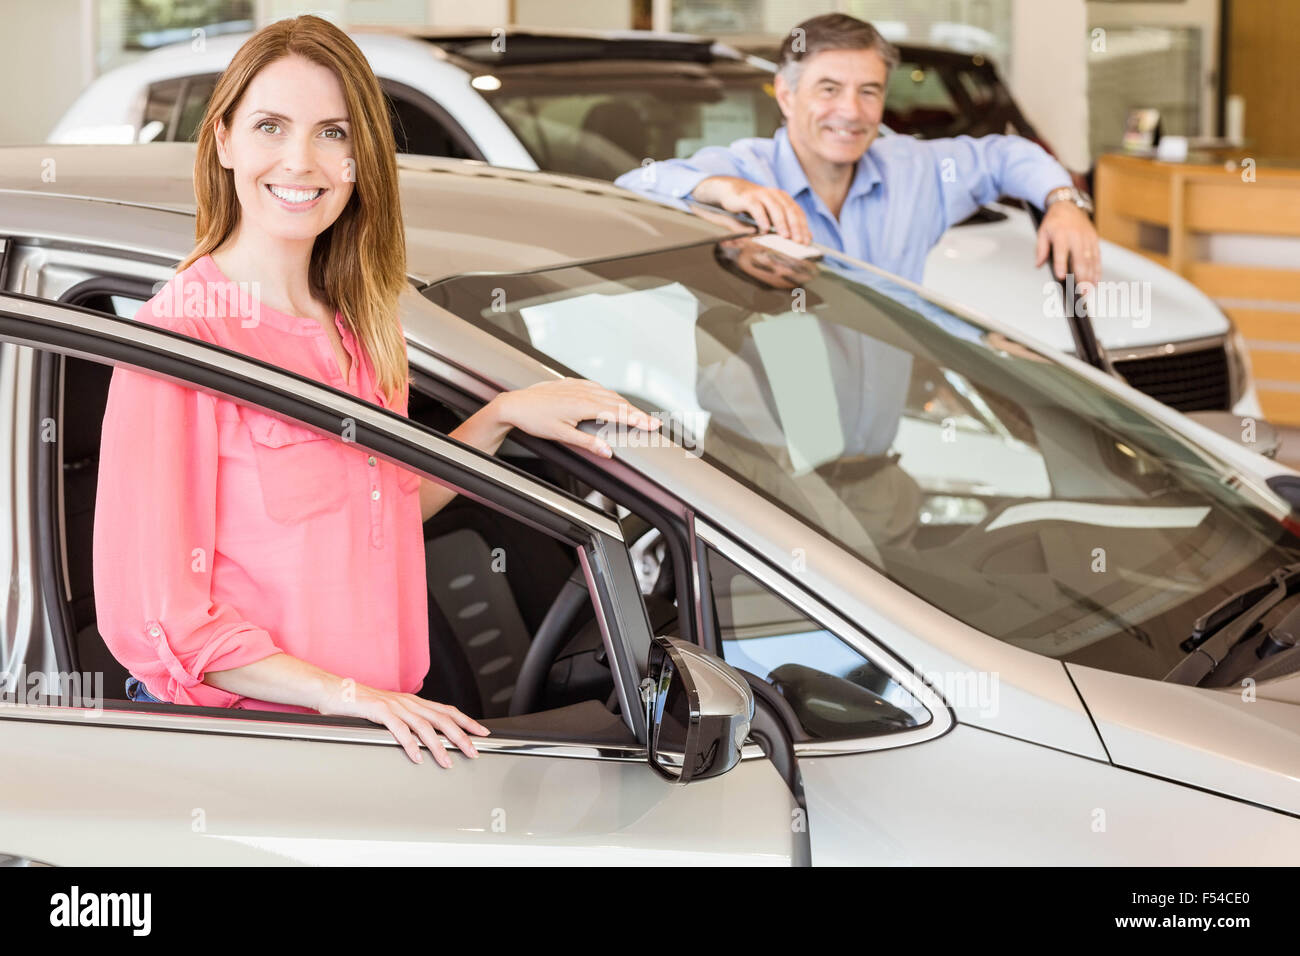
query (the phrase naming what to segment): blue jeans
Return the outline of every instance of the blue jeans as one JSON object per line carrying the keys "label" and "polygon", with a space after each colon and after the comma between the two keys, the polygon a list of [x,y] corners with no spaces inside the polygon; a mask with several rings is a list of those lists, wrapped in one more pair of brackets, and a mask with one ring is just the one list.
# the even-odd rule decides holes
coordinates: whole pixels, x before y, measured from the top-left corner
{"label": "blue jeans", "polygon": [[125,689],[128,700],[137,702],[164,702],[155,697],[150,694],[144,684],[133,676],[128,676],[125,683]]}

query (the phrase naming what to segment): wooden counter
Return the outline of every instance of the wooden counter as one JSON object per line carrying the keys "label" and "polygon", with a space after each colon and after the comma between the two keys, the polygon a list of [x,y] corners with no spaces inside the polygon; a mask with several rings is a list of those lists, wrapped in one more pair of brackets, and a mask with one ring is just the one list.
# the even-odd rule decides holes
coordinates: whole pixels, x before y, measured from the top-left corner
{"label": "wooden counter", "polygon": [[[1300,169],[1269,165],[1265,162],[1244,166],[1234,159],[1219,165],[1162,162],[1122,155],[1103,155],[1098,161],[1095,177],[1097,231],[1104,238],[1142,254],[1187,278],[1222,306],[1245,336],[1265,417],[1280,424],[1300,424]],[[1213,261],[1204,256],[1205,236],[1277,237],[1271,249],[1272,265],[1251,264],[1252,255],[1233,257],[1234,261]]]}

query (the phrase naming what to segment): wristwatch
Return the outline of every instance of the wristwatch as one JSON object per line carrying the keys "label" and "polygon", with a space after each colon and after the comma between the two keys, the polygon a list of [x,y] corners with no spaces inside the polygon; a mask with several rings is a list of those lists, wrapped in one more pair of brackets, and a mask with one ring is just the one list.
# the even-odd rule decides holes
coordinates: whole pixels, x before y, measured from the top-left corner
{"label": "wristwatch", "polygon": [[1044,206],[1044,212],[1058,201],[1068,200],[1090,215],[1094,213],[1094,205],[1092,201],[1085,193],[1073,186],[1063,186],[1052,190],[1047,195]]}

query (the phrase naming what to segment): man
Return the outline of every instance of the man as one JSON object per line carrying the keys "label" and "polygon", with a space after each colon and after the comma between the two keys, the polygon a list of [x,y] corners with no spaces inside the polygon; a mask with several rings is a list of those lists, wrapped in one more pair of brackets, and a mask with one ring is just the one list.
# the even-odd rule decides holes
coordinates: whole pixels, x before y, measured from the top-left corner
{"label": "man", "polygon": [[924,141],[901,135],[878,138],[890,70],[898,64],[898,52],[869,24],[843,14],[827,14],[804,21],[787,36],[780,53],[774,91],[787,124],[770,139],[744,138],[727,147],[705,147],[689,159],[652,163],[622,175],[615,184],[659,198],[690,198],[751,216],[759,226],[798,242],[815,241],[920,283],[927,253],[949,227],[965,219],[983,204],[1008,194],[1047,209],[1038,236],[1035,267],[1043,265],[1051,250],[1056,277],[1064,279],[1069,256],[1079,284],[1100,279],[1099,240],[1085,209],[1089,202],[1071,186],[1070,174],[1037,145],[1017,136],[962,137]]}

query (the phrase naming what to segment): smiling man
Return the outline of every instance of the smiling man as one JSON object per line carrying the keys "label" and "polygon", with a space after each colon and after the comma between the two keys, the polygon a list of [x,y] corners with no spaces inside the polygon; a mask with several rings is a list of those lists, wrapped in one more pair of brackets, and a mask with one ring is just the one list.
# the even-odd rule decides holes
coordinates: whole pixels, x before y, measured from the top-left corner
{"label": "smiling man", "polygon": [[1001,196],[1014,196],[1047,210],[1038,234],[1035,266],[1052,256],[1055,275],[1065,278],[1067,256],[1072,256],[1078,282],[1095,282],[1101,277],[1097,234],[1084,208],[1089,202],[1072,187],[1070,175],[1038,145],[1017,136],[960,137],[923,141],[900,135],[878,137],[890,70],[898,63],[898,52],[870,24],[843,14],[827,14],[804,21],[787,36],[780,53],[774,91],[787,124],[771,138],[739,139],[728,147],[705,147],[690,158],[651,163],[622,175],[616,184],[656,198],[690,198],[751,216],[760,225],[801,243],[813,240],[920,283],[927,254],[947,229]]}

